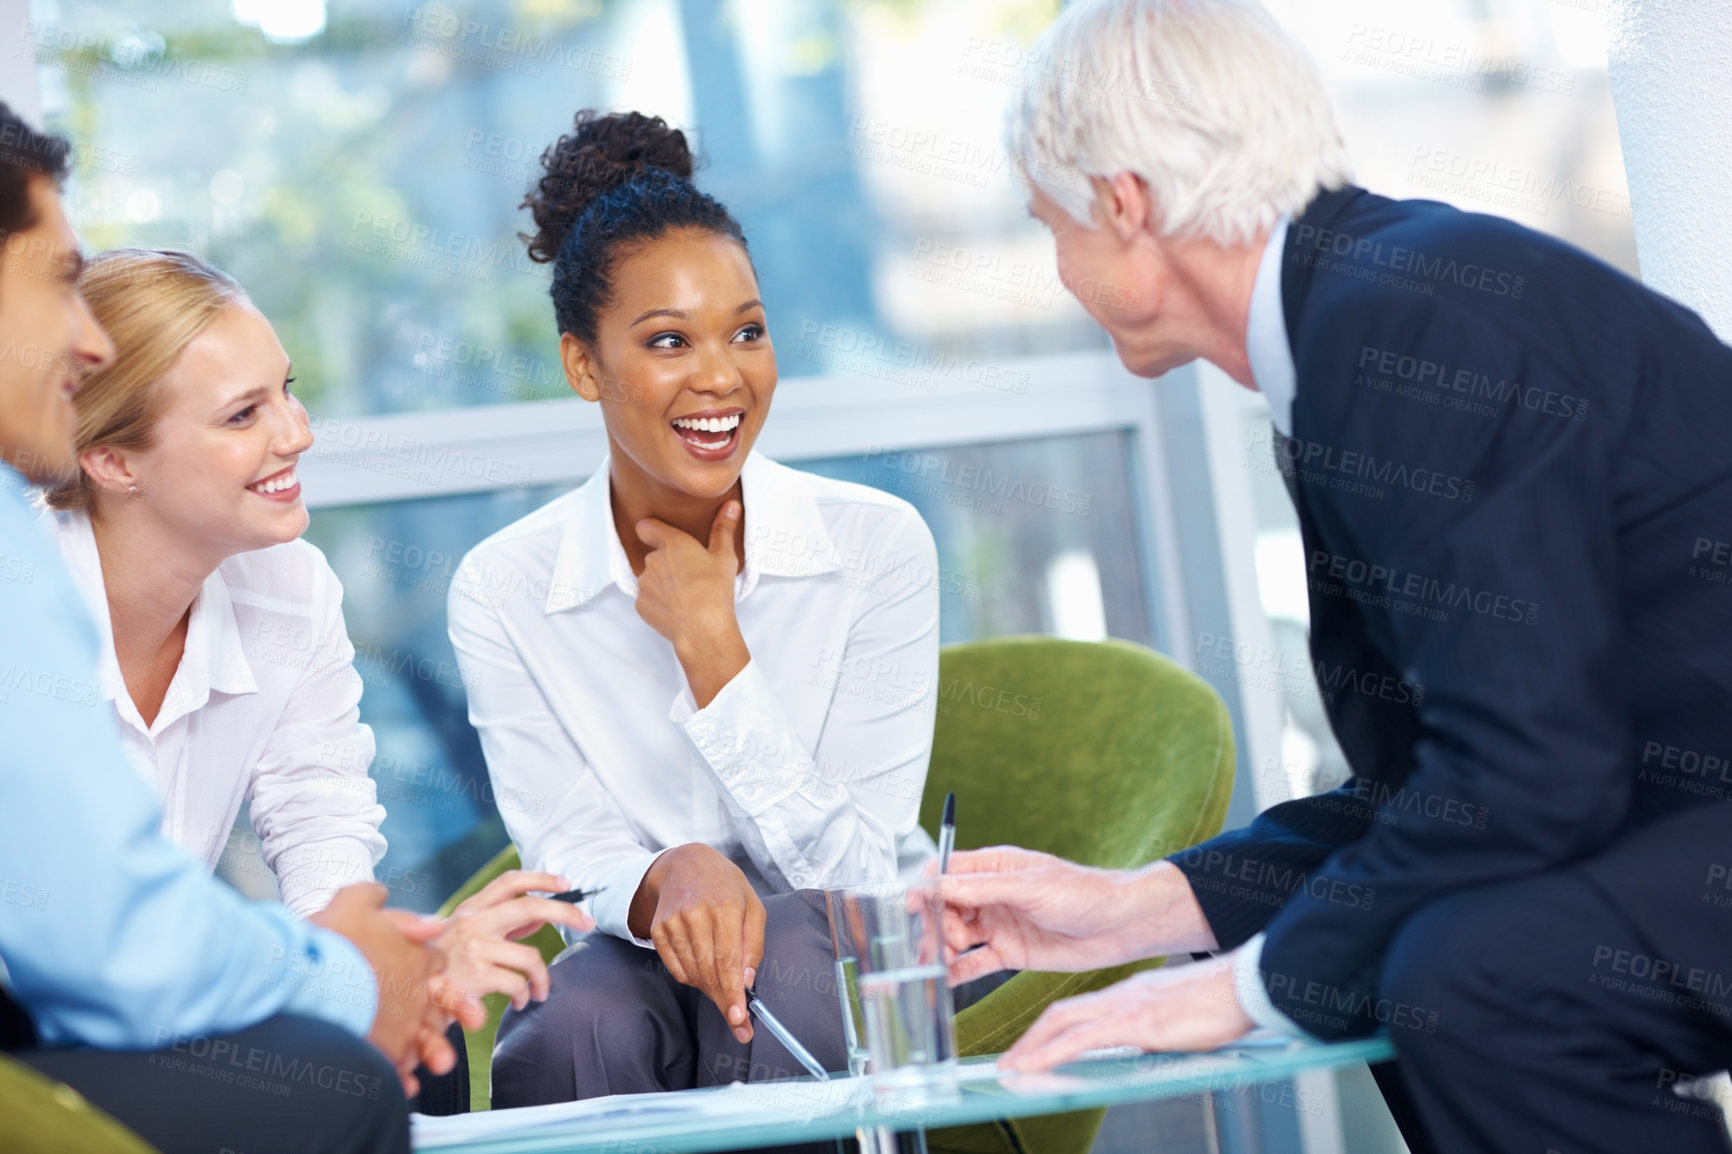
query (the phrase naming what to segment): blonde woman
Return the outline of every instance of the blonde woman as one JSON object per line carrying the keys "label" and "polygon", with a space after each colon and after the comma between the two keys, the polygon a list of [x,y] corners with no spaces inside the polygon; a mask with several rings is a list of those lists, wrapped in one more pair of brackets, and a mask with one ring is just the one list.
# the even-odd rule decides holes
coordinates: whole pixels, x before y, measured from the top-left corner
{"label": "blonde woman", "polygon": [[[101,690],[111,698],[125,749],[163,804],[163,833],[215,866],[243,801],[288,909],[303,915],[319,911],[342,886],[368,880],[386,848],[372,779],[373,736],[359,718],[360,685],[343,619],[341,585],[318,549],[299,539],[309,522],[295,468],[313,441],[305,411],[293,393],[291,365],[270,324],[229,276],[188,254],[119,249],[91,259],[80,279],[81,292],[115,344],[115,358],[88,378],[76,397],[79,476],[49,493],[60,548],[103,633]],[[468,994],[507,993],[519,1007],[547,995],[547,970],[534,948],[512,941],[547,921],[581,931],[592,924],[581,911],[527,893],[569,889],[563,877],[526,871],[511,874],[466,903],[441,937],[454,986]]]}

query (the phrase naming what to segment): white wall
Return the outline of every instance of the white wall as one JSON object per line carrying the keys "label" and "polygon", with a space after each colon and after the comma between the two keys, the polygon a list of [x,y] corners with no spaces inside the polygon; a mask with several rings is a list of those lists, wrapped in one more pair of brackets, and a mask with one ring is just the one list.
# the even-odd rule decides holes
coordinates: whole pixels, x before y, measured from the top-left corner
{"label": "white wall", "polygon": [[1610,0],[1607,9],[1610,77],[1633,206],[1638,254],[1644,283],[1698,311],[1724,340],[1732,341],[1732,33],[1732,0]]}
{"label": "white wall", "polygon": [[0,99],[31,124],[40,127],[41,119],[35,71],[29,42],[24,32],[29,13],[28,0],[0,0]]}

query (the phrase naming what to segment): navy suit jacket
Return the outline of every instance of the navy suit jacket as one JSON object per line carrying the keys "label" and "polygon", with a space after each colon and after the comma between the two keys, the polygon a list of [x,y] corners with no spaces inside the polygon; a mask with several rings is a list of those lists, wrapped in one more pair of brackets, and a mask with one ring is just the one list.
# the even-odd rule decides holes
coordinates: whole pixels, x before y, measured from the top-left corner
{"label": "navy suit jacket", "polygon": [[[1341,790],[1272,807],[1250,825],[1170,858],[1185,872],[1223,949],[1266,929],[1262,973],[1274,1005],[1319,1037],[1354,1036],[1382,1024],[1423,1026],[1424,1007],[1397,1007],[1377,997],[1380,962],[1403,921],[1431,898],[1576,865],[1643,934],[1698,955],[1732,958],[1732,889],[1724,888],[1731,862],[1732,732],[1732,353],[1696,315],[1571,246],[1503,220],[1424,201],[1393,201],[1350,186],[1320,195],[1290,227],[1280,281],[1297,375],[1291,439],[1275,438],[1303,530],[1314,667],[1332,727],[1355,775]],[[1644,868],[1601,866],[1606,848],[1645,833]]]}

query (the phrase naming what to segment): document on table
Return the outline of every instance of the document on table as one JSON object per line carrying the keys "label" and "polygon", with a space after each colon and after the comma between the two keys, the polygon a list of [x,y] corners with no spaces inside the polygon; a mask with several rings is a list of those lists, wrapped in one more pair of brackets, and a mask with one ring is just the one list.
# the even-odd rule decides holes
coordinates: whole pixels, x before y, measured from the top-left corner
{"label": "document on table", "polygon": [[565,1103],[447,1116],[410,1115],[412,1144],[414,1150],[431,1150],[576,1122],[591,1123],[601,1126],[620,1123],[712,1121],[763,1114],[764,1106],[726,1094],[690,1091],[653,1094],[619,1095]]}

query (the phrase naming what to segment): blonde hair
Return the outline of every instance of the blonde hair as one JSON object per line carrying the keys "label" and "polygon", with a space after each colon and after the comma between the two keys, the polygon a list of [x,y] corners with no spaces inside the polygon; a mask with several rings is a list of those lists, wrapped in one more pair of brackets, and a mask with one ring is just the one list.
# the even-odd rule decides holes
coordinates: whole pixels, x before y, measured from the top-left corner
{"label": "blonde hair", "polygon": [[[225,309],[247,299],[239,284],[225,273],[188,252],[116,248],[86,262],[78,287],[115,347],[111,361],[85,378],[76,395],[77,423],[75,440],[78,453],[95,445],[136,450],[148,448],[164,406],[156,383],[171,369],[187,346]],[[90,511],[96,488],[81,468],[75,476],[45,494],[52,508]]]}
{"label": "blonde hair", "polygon": [[1312,59],[1255,0],[1075,0],[1029,52],[1026,77],[1006,119],[1009,151],[1023,173],[1080,224],[1096,228],[1091,211],[1096,194],[1088,178],[1133,173],[1149,186],[1163,236],[1207,238],[1225,246],[1248,243],[1284,214],[1296,216],[1319,191],[1338,188],[1352,180],[1352,169],[1320,71]]}

